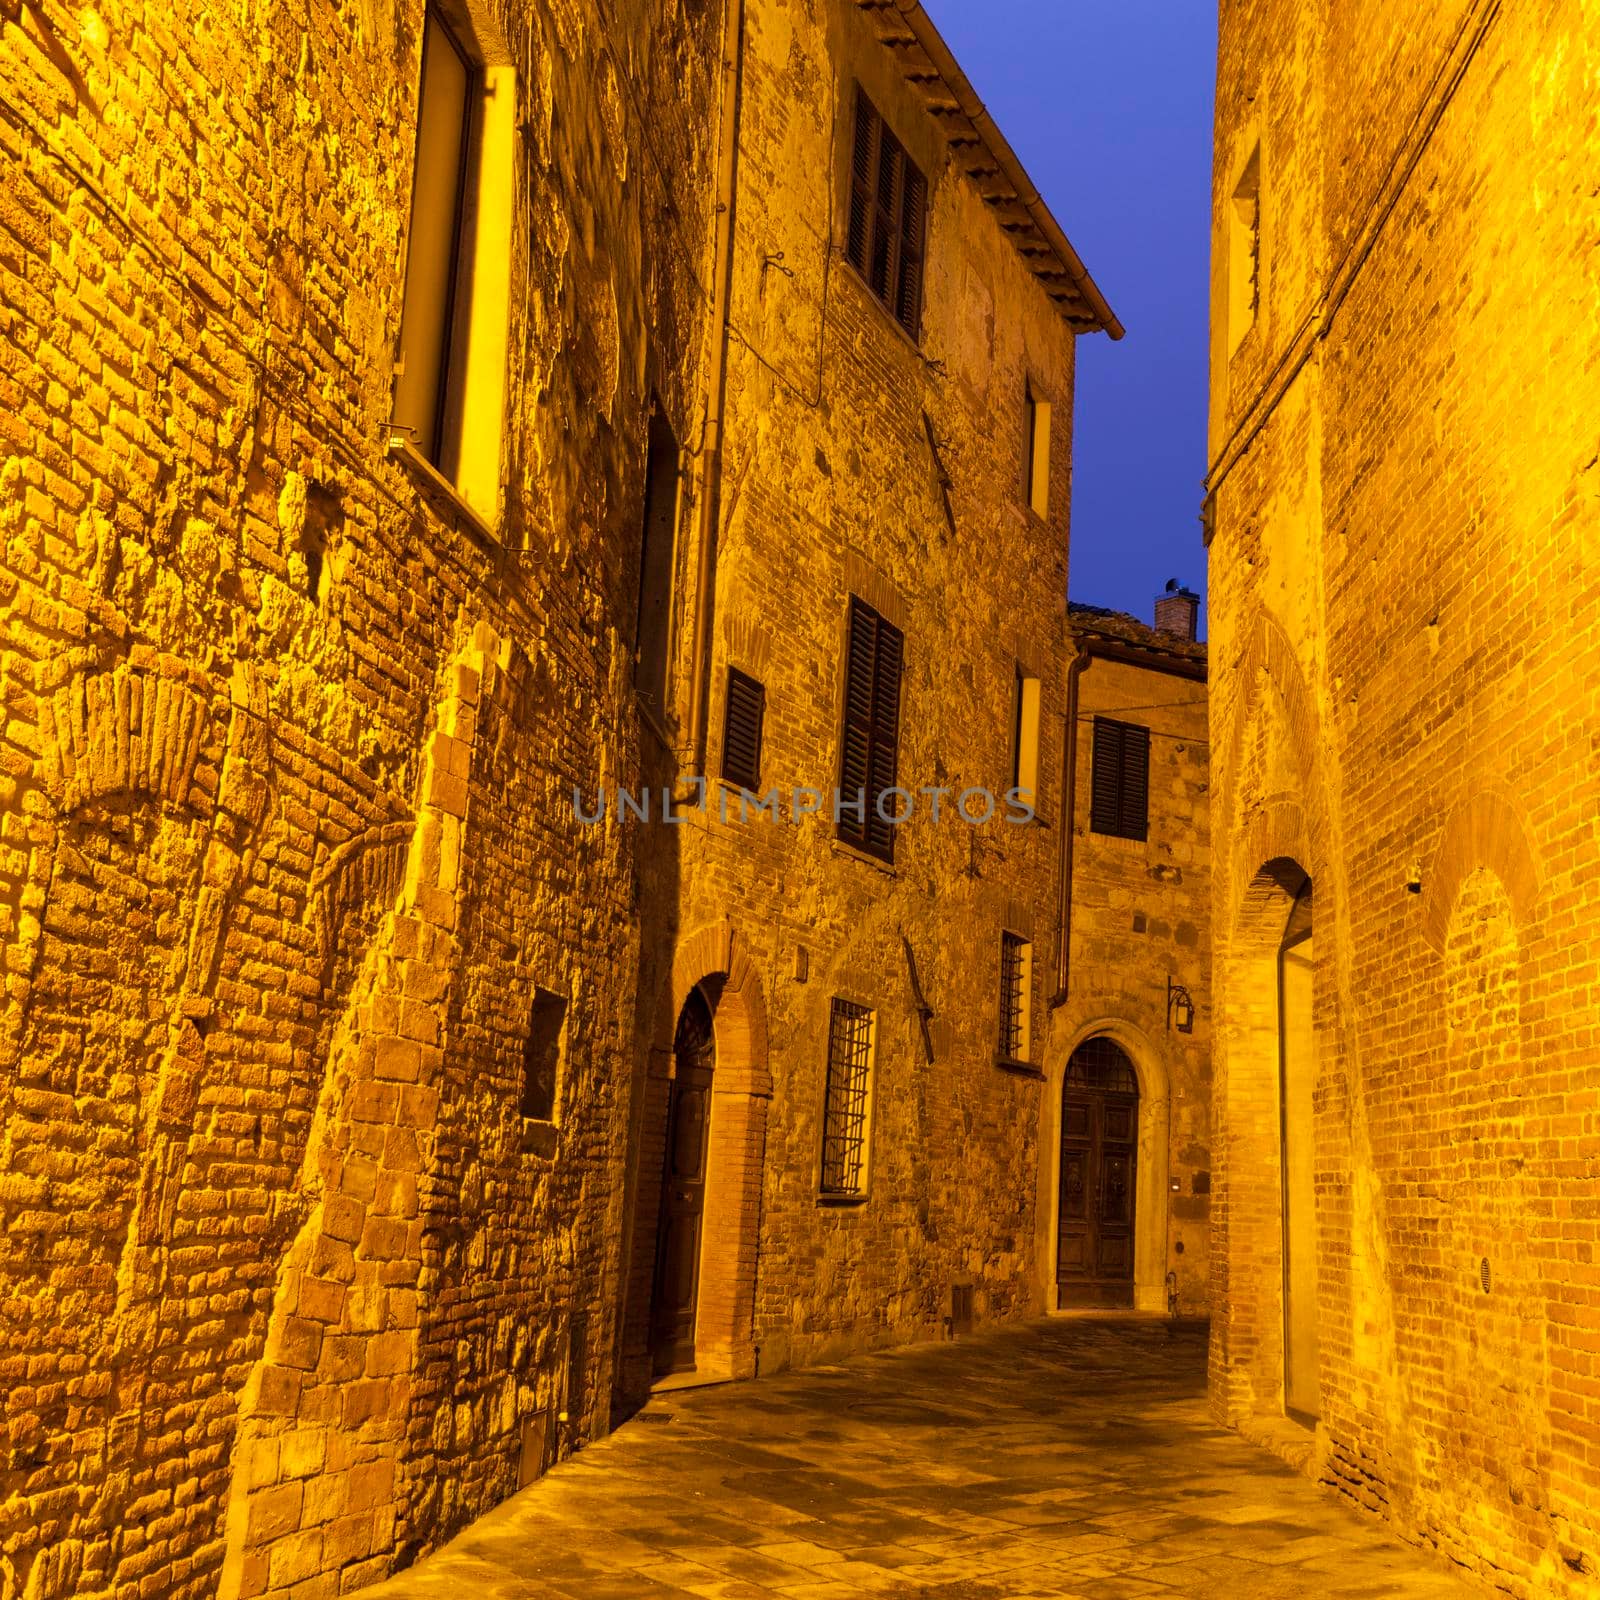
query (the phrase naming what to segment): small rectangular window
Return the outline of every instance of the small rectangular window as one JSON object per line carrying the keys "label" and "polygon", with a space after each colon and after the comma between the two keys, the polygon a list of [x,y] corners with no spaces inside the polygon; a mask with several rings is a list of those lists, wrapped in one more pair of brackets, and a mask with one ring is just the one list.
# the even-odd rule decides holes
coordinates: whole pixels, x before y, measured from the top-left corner
{"label": "small rectangular window", "polygon": [[759,792],[764,712],[764,688],[761,682],[731,667],[728,674],[722,757],[722,775],[726,781],[750,793]]}
{"label": "small rectangular window", "polygon": [[548,1121],[553,1119],[558,1085],[562,1036],[567,1006],[567,998],[538,988],[532,1006],[529,1030],[524,1045],[521,1114],[527,1118]]}
{"label": "small rectangular window", "polygon": [[1148,838],[1149,730],[1143,726],[1095,716],[1093,724],[1093,754],[1091,828],[1094,832],[1140,840]]}
{"label": "small rectangular window", "polygon": [[679,453],[677,440],[659,404],[655,405],[649,424],[645,469],[645,494],[642,524],[636,638],[635,683],[641,706],[662,725],[666,719],[666,698],[676,534],[679,508]]}
{"label": "small rectangular window", "polygon": [[[902,633],[862,601],[852,596],[850,603],[844,714],[841,741],[838,835],[841,839],[891,864],[893,860],[895,826],[880,813],[879,799],[896,786],[900,711],[900,687],[904,643]],[[883,810],[895,814],[892,796]]]}
{"label": "small rectangular window", "polygon": [[927,197],[927,182],[859,86],[856,95],[850,202],[845,254],[889,312],[914,339],[919,336],[922,293]]}
{"label": "small rectangular window", "polygon": [[998,1053],[1001,1061],[1026,1063],[1031,1049],[1030,1025],[1031,961],[1031,943],[1016,934],[1004,932],[1001,939],[1001,957]]}
{"label": "small rectangular window", "polygon": [[1030,385],[1027,393],[1025,415],[1025,484],[1027,501],[1034,513],[1042,518],[1048,517],[1051,419],[1052,412],[1051,403],[1035,394]]}
{"label": "small rectangular window", "polygon": [[1020,666],[1016,669],[1014,692],[1011,789],[1023,803],[1037,810],[1039,803],[1039,782],[1041,695],[1040,679],[1028,675]]}
{"label": "small rectangular window", "polygon": [[823,1121],[823,1144],[820,1188],[825,1197],[853,1198],[864,1195],[874,1024],[874,1014],[869,1008],[840,998],[832,999]]}

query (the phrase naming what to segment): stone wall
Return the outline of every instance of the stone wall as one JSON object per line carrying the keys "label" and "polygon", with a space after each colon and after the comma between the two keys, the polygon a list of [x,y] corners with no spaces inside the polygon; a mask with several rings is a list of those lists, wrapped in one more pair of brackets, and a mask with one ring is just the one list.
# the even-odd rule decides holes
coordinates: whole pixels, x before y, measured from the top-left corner
{"label": "stone wall", "polygon": [[[388,421],[414,149],[422,6],[243,6],[0,7],[0,929],[6,984],[0,1021],[0,1293],[6,1450],[0,1469],[0,1595],[22,1598],[340,1594],[429,1547],[605,1421],[624,1224],[613,1175],[627,1164],[638,937],[630,837],[574,822],[570,789],[603,771],[636,782],[639,749],[629,676],[647,404],[653,390],[685,436],[698,390],[714,129],[685,107],[715,105],[716,15],[669,5],[491,7],[471,12],[480,39],[515,69],[517,153],[510,171],[510,358],[501,505],[473,508],[389,447]],[[523,1051],[535,986],[568,1000],[555,1119],[520,1116]]]}
{"label": "stone wall", "polygon": [[[1090,657],[1080,673],[1068,988],[1052,1022],[1051,1085],[1041,1160],[1045,1220],[1054,1215],[1061,1078],[1071,1051],[1086,1039],[1106,1034],[1122,1045],[1140,1075],[1142,1136],[1139,1204],[1155,1208],[1137,1216],[1137,1304],[1147,1310],[1168,1310],[1168,1273],[1174,1273],[1180,1314],[1203,1315],[1209,1304],[1210,1120],[1210,796],[1206,683],[1171,671],[1205,670],[1206,647],[1159,634],[1133,618],[1072,608],[1075,648],[1089,653],[1099,641],[1144,657],[1144,662]],[[1094,719],[1097,714],[1150,729],[1148,838],[1143,842],[1095,832],[1091,826]],[[1168,1005],[1168,981],[1186,987],[1196,1009],[1192,1033],[1178,1033]],[[1041,1226],[1042,1272],[1054,1284],[1053,1232]]]}
{"label": "stone wall", "polygon": [[[733,1345],[698,1352],[712,1368],[767,1369],[885,1342],[945,1336],[957,1285],[982,1321],[1020,1316],[1043,1305],[1033,1242],[1041,1078],[997,1067],[1001,929],[1033,939],[1034,1068],[1042,1064],[1057,872],[1074,333],[957,157],[939,124],[854,0],[831,0],[811,11],[755,0],[747,7],[726,451],[711,663],[709,812],[689,811],[665,843],[680,885],[678,969],[645,974],[661,997],[653,1026],[658,1078],[646,1117],[646,1150],[660,1150],[673,1023],[689,985],[739,964],[741,996],[761,996],[766,1060],[728,1046],[718,1009],[718,1071],[754,1087],[737,1110],[763,1179],[739,1190],[747,1228],[758,1229],[753,1318]],[[937,823],[928,796],[898,833],[892,869],[839,842],[830,813],[788,820],[793,790],[836,786],[849,596],[863,597],[906,634],[898,782],[946,789]],[[860,83],[929,180],[927,271],[920,339],[908,338],[843,255],[855,84]],[[858,1204],[818,1198],[830,1002],[838,995],[876,1012],[868,1196]],[[1041,771],[1051,775],[1041,824],[968,826],[954,815],[961,790],[1010,786],[1012,685],[1019,662],[1045,682]],[[767,694],[761,788],[783,794],[783,819],[720,820],[721,731],[729,666],[762,680]],[[647,1159],[639,1166],[630,1369],[642,1384],[657,1189]],[[1049,518],[1029,510],[1022,478],[1028,383],[1054,402]],[[708,1220],[701,1311],[739,1272]],[[914,980],[932,1013],[925,1045]]]}
{"label": "stone wall", "polygon": [[[1258,1429],[1282,1412],[1283,1342],[1275,958],[1299,876],[1312,879],[1317,1055],[1314,1144],[1320,1420],[1298,1452],[1349,1497],[1513,1595],[1592,1594],[1600,1569],[1593,1364],[1597,1340],[1593,1119],[1595,807],[1591,715],[1597,680],[1594,302],[1592,145],[1598,55],[1591,8],[1572,0],[1529,9],[1464,1],[1434,8],[1258,3],[1223,6],[1217,123],[1211,545],[1212,736],[1220,803],[1214,898],[1216,1034],[1213,1395],[1224,1416]],[[1233,189],[1260,140],[1260,304],[1230,358],[1228,272],[1240,216]]]}

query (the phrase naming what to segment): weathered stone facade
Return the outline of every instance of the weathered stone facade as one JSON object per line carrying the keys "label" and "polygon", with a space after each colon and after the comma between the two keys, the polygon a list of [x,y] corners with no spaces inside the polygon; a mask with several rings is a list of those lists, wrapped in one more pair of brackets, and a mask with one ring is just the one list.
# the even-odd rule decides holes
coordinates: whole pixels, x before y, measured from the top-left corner
{"label": "weathered stone facade", "polygon": [[[1059,862],[1058,832],[1074,335],[1097,322],[957,105],[965,82],[892,10],[840,0],[804,10],[763,0],[747,7],[723,489],[710,669],[708,807],[657,833],[658,901],[678,922],[671,964],[646,965],[641,1003],[650,1081],[642,1106],[625,1389],[634,1394],[649,1380],[648,1326],[674,1026],[694,985],[720,986],[697,1367],[741,1375],[883,1342],[943,1336],[952,1318],[1003,1319],[1044,1304],[1034,1253],[1036,1150]],[[791,821],[794,790],[838,785],[847,616],[855,595],[905,634],[898,782],[916,798],[888,866],[839,841],[830,809]],[[928,179],[926,266],[919,338],[912,340],[844,257],[857,85]],[[875,1014],[867,1195],[846,1203],[818,1195],[831,1000],[842,995]],[[962,791],[1011,785],[1013,683],[1021,667],[1042,681],[1040,824],[969,824],[956,814]],[[718,779],[729,667],[765,685],[762,791],[782,795],[782,820],[740,820],[736,793]],[[1033,943],[1031,1072],[996,1066],[1002,931]],[[1052,404],[1047,515],[1030,507],[1024,475],[1029,394]]]}
{"label": "weathered stone facade", "polygon": [[[0,16],[0,694],[0,936],[5,950],[0,1238],[6,1450],[0,1486],[0,1593],[12,1598],[344,1593],[438,1540],[607,1419],[624,1220],[613,1176],[627,1164],[637,932],[630,837],[577,825],[569,792],[599,772],[638,782],[630,667],[646,400],[653,389],[686,431],[699,393],[715,132],[683,109],[715,104],[716,16],[643,0],[615,19],[567,4],[494,6],[470,15],[483,54],[514,72],[516,150],[509,164],[509,349],[502,499],[473,507],[389,441],[390,398],[410,192],[423,6],[218,7],[6,7]],[[536,988],[568,1001],[556,1116],[519,1115],[525,1037]]]}
{"label": "weathered stone facade", "polygon": [[1600,1582],[1600,1480],[1597,1476],[1594,950],[1600,843],[1595,824],[1596,571],[1594,142],[1600,51],[1592,4],[1397,6],[1359,0],[1349,5],[1229,3],[1222,7],[1215,180],[1210,591],[1218,845],[1214,878],[1215,1116],[1213,1398],[1228,1419],[1287,1438],[1285,1407],[1301,1412],[1298,1451],[1328,1483],[1508,1593],[1591,1596]]}
{"label": "weathered stone facade", "polygon": [[[971,94],[926,27],[855,6],[499,3],[438,8],[477,52],[482,167],[456,217],[480,251],[459,324],[477,371],[480,315],[499,306],[504,356],[453,476],[393,427],[425,9],[103,5],[0,7],[0,926],[6,982],[0,1052],[0,1290],[6,1453],[0,1472],[0,1594],[7,1600],[341,1595],[409,1560],[606,1425],[614,1392],[634,1393],[638,1283],[648,1303],[674,1024],[692,988],[716,1000],[717,1057],[700,1318],[707,1369],[743,1370],[943,1329],[958,1284],[980,1318],[1031,1308],[1037,1079],[995,1066],[1000,930],[1051,940],[1057,854],[1052,828],[909,823],[891,871],[855,856],[818,823],[580,821],[573,792],[677,788],[718,758],[726,665],[767,683],[767,779],[780,787],[836,781],[845,605],[854,593],[906,631],[902,784],[1006,788],[1015,665],[1046,685],[1040,770],[1059,770],[1073,336],[1114,322],[1027,184],[966,117]],[[930,180],[921,342],[898,328],[843,257],[853,80],[859,78]],[[831,993],[877,1007],[871,1195],[850,1208],[817,1202],[818,1123]],[[641,710],[633,683],[651,415],[679,440],[665,727]],[[1049,516],[1030,511],[1021,484],[1028,396],[1054,403]],[[549,1008],[561,1019],[554,1103],[523,1114]],[[906,947],[932,1011],[927,1062]]]}
{"label": "weathered stone facade", "polygon": [[[1110,1038],[1125,1053],[1138,1075],[1140,1094],[1135,1198],[1135,1303],[1140,1309],[1203,1316],[1209,1304],[1210,1110],[1210,835],[1206,647],[1187,634],[1158,631],[1125,614],[1073,603],[1069,610],[1077,740],[1071,825],[1070,952],[1053,1022],[1040,1150],[1040,1273],[1053,1287],[1056,1277],[1060,1121],[1065,1069],[1073,1051],[1089,1039]],[[1098,716],[1149,729],[1148,830],[1142,841],[1096,830],[1093,817],[1093,730]]]}

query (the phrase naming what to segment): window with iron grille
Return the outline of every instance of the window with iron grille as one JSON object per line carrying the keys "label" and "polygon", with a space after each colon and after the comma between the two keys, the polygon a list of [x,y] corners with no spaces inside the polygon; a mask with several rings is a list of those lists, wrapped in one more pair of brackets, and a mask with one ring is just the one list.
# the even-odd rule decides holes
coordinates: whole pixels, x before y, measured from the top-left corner
{"label": "window with iron grille", "polygon": [[[845,700],[841,742],[838,837],[888,863],[893,863],[895,826],[880,815],[878,801],[896,785],[901,674],[904,650],[903,634],[862,601],[852,596],[850,604]],[[892,796],[883,809],[894,816],[896,804]]]}
{"label": "window with iron grille", "polygon": [[722,755],[722,775],[727,782],[754,794],[759,789],[764,711],[764,688],[761,682],[731,667],[728,673]]}
{"label": "window with iron grille", "polygon": [[1001,1061],[1026,1062],[1030,1048],[1029,988],[1031,973],[1031,944],[1020,936],[1005,931],[1001,939],[1001,966],[998,1053]]}
{"label": "window with iron grille", "polygon": [[820,1188],[825,1197],[860,1197],[865,1194],[867,1133],[874,1015],[870,1008],[836,997],[832,1001],[825,1094]]}
{"label": "window with iron grille", "polygon": [[864,92],[857,87],[851,189],[846,255],[888,311],[914,339],[919,335],[921,312],[927,183]]}
{"label": "window with iron grille", "polygon": [[1149,729],[1143,726],[1095,716],[1093,724],[1093,758],[1091,826],[1093,832],[1139,840],[1148,838]]}

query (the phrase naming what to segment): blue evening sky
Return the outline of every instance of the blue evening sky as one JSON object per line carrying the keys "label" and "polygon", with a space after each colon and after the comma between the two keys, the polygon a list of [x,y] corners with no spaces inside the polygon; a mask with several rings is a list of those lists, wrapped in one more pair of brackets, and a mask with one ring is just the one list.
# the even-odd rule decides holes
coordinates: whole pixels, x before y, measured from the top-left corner
{"label": "blue evening sky", "polygon": [[1198,519],[1205,463],[1209,195],[1217,17],[1214,0],[924,0],[925,6],[1128,332],[1119,343],[1097,334],[1079,340],[1069,585],[1072,599],[1113,606],[1151,621],[1154,596],[1172,576],[1204,594],[1205,558]]}

